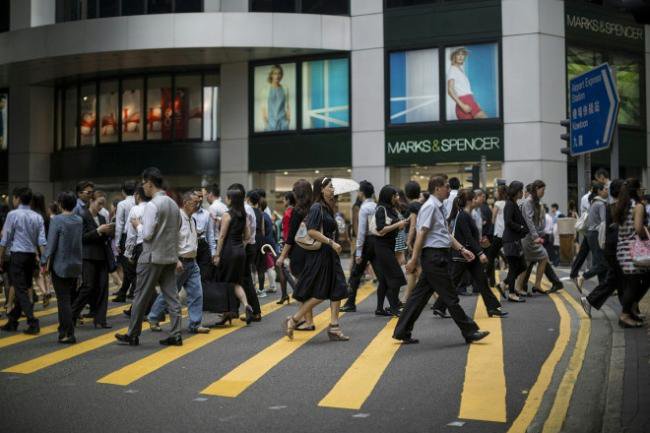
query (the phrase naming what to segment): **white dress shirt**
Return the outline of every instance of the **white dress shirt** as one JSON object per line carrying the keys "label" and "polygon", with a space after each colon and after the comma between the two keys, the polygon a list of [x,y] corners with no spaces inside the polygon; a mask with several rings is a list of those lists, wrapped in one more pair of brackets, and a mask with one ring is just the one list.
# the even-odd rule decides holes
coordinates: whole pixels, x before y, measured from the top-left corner
{"label": "white dress shirt", "polygon": [[249,228],[251,235],[250,240],[249,238],[248,244],[255,245],[256,217],[252,206],[247,203],[244,204],[246,215],[246,223]]}
{"label": "white dress shirt", "polygon": [[131,210],[135,205],[135,200],[132,195],[128,196],[117,204],[115,220],[115,235],[117,240],[119,240],[122,234],[127,234],[128,228],[128,217]]}
{"label": "white dress shirt", "polygon": [[375,213],[376,208],[376,204],[370,197],[361,204],[358,216],[358,232],[356,242],[356,257],[361,257],[362,253],[362,249],[367,235],[369,218]]}
{"label": "white dress shirt", "polygon": [[139,219],[141,222],[147,202],[142,202],[136,205],[131,208],[127,217],[125,226],[126,228],[126,238],[124,255],[129,259],[133,257],[133,251],[136,246],[142,244],[143,240],[142,231],[142,224],[139,224],[137,228],[133,227],[132,221]]}
{"label": "white dress shirt", "polygon": [[192,216],[196,226],[198,238],[207,241],[212,257],[216,254],[216,242],[214,234],[214,227],[212,223],[212,219],[207,209],[199,208]]}
{"label": "white dress shirt", "polygon": [[220,234],[220,228],[221,220],[223,216],[228,210],[227,206],[220,198],[213,201],[208,208],[208,212],[209,212],[212,219],[213,225],[213,230],[215,241],[218,241]]}
{"label": "white dress shirt", "polygon": [[198,242],[198,234],[194,218],[188,217],[184,210],[180,208],[181,224],[179,236],[178,256],[184,258],[194,258],[197,256]]}
{"label": "white dress shirt", "polygon": [[451,214],[453,207],[453,203],[458,194],[458,190],[451,190],[448,198],[443,201],[444,206],[445,210],[445,216],[448,218]]}

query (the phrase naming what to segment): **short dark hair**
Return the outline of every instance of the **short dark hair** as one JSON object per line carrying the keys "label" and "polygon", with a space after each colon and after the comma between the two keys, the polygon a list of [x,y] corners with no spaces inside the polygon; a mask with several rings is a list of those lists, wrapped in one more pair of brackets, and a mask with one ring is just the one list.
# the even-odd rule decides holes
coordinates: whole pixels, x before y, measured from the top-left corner
{"label": "short dark hair", "polygon": [[21,204],[24,205],[30,205],[33,195],[31,188],[27,187],[18,187],[13,189],[13,196],[19,198]]}
{"label": "short dark hair", "polygon": [[507,193],[509,201],[515,202],[517,194],[522,191],[524,187],[523,183],[515,180],[516,181],[512,181],[508,187]]}
{"label": "short dark hair", "polygon": [[261,197],[258,191],[257,190],[253,190],[248,192],[247,197],[253,205],[258,205],[260,202]]}
{"label": "short dark hair", "polygon": [[411,200],[415,200],[419,198],[421,194],[421,187],[419,183],[415,181],[410,181],[406,183],[405,188],[405,194],[407,198]]}
{"label": "short dark hair", "polygon": [[433,194],[435,190],[435,188],[443,187],[447,183],[444,177],[440,176],[431,176],[428,183],[428,193]]}
{"label": "short dark hair", "polygon": [[246,191],[244,187],[241,183],[234,183],[228,187],[228,191],[235,189],[239,190],[242,194],[242,198],[246,196]]}
{"label": "short dark hair", "polygon": [[154,167],[150,167],[145,169],[142,173],[142,179],[145,181],[151,181],[156,188],[162,188],[163,182],[163,177],[161,172],[158,168]]}
{"label": "short dark hair", "polygon": [[617,199],[625,182],[623,179],[614,179],[610,184],[609,189],[609,193],[612,197]]}
{"label": "short dark hair", "polygon": [[284,195],[285,200],[289,203],[290,206],[295,206],[296,202],[296,200],[293,192],[291,191],[286,191]]}
{"label": "short dark hair", "polygon": [[95,186],[93,182],[91,181],[85,180],[81,180],[83,181],[78,182],[76,186],[76,190],[75,191],[77,194],[81,192],[85,189],[92,186],[93,190]]}
{"label": "short dark hair", "polygon": [[128,180],[123,183],[122,187],[122,191],[127,195],[133,195],[136,189],[137,185],[135,181],[133,180]]}
{"label": "short dark hair", "polygon": [[208,185],[208,187],[206,189],[208,193],[218,197],[220,196],[220,188],[219,184],[215,183]]}
{"label": "short dark hair", "polygon": [[604,178],[609,178],[609,173],[607,169],[600,167],[602,168],[597,169],[594,174],[594,178],[596,179],[601,176],[606,177]]}
{"label": "short dark hair", "polygon": [[264,189],[260,188],[259,188],[255,190],[261,198],[266,198],[267,193],[266,192]]}
{"label": "short dark hair", "polygon": [[449,185],[451,189],[458,190],[460,187],[460,181],[457,177],[453,177],[449,179]]}
{"label": "short dark hair", "polygon": [[360,182],[359,191],[363,193],[366,198],[371,198],[373,195],[375,191],[374,186],[369,181],[365,180],[364,180]]}
{"label": "short dark hair", "polygon": [[64,191],[59,193],[57,197],[57,201],[63,210],[70,212],[75,208],[77,201],[76,196],[73,192],[69,191]]}
{"label": "short dark hair", "polygon": [[550,208],[559,209],[559,205],[556,203],[552,203],[551,206],[552,207]]}

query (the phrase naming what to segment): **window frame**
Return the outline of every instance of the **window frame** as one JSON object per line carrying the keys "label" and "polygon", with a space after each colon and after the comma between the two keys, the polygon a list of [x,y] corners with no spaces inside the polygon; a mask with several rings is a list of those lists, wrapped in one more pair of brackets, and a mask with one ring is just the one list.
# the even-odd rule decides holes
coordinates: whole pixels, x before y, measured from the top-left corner
{"label": "window frame", "polygon": [[88,17],[88,8],[83,8],[79,7],[79,18],[73,19],[67,19],[65,4],[58,6],[66,0],[56,0],[55,11],[61,11],[60,15],[55,12],[55,22],[58,23],[105,18],[110,18],[126,16],[153,15],[158,15],[168,13],[201,13],[205,12],[205,0],[200,0],[201,3],[200,10],[196,12],[176,12],[176,4],[177,0],[171,0],[172,4],[171,12],[153,13],[149,13],[148,0],[129,0],[132,1],[139,1],[142,5],[143,14],[129,15],[123,15],[123,10],[122,6],[123,0],[117,0],[117,14],[110,17],[103,17],[99,16],[100,8],[100,0],[86,0],[90,3],[94,4],[97,17]]}
{"label": "window frame", "polygon": [[254,10],[253,5],[254,0],[248,0],[248,12],[259,13],[295,13],[299,14],[320,15],[345,16],[350,16],[351,4],[352,0],[348,0],[347,6],[348,5],[346,13],[334,14],[329,14],[308,12],[304,12],[302,6],[302,0],[295,0],[295,6],[293,11],[289,12],[264,11],[258,11]]}

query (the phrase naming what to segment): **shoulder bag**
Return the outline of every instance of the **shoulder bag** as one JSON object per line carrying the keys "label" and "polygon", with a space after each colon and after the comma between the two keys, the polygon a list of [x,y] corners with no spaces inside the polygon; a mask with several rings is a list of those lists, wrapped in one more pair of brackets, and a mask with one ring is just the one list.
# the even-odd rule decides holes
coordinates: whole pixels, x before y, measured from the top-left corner
{"label": "shoulder bag", "polygon": [[650,235],[648,232],[647,228],[644,227],[648,239],[644,240],[640,239],[639,235],[635,235],[635,238],[630,247],[630,253],[633,263],[638,267],[650,267]]}
{"label": "shoulder bag", "polygon": [[[306,223],[307,215],[300,224],[299,228],[294,238],[295,243],[299,246],[305,250],[309,251],[313,251],[321,249],[322,243],[314,239],[308,234],[307,224]],[[322,206],[321,208],[321,225],[320,230],[322,234],[323,229],[322,212]]]}
{"label": "shoulder bag", "polygon": [[378,229],[377,231],[376,213],[379,208],[383,208],[386,215],[385,218],[385,225],[387,226],[392,224],[392,219],[388,217],[386,210],[383,206],[377,206],[374,213],[373,214],[369,219],[368,228],[368,233],[375,236],[382,236],[380,235]]}

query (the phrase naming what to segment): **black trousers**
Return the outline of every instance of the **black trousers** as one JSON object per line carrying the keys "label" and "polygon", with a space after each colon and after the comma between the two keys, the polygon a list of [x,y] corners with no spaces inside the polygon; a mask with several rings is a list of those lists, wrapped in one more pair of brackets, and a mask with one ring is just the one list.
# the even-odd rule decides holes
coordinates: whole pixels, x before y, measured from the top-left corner
{"label": "black trousers", "polygon": [[205,239],[198,239],[197,252],[196,260],[199,267],[202,281],[209,279],[212,275],[212,258],[210,249],[209,245]]}
{"label": "black trousers", "polygon": [[392,337],[401,340],[410,338],[414,325],[433,293],[437,292],[439,297],[448,308],[454,321],[461,331],[462,335],[466,336],[478,330],[478,326],[462,309],[448,270],[451,262],[448,249],[441,249],[425,248],[422,253],[421,258],[422,272],[418,281],[402,312]]}
{"label": "black trousers", "polygon": [[245,249],[246,253],[246,262],[244,275],[243,288],[248,302],[253,310],[253,314],[261,314],[260,304],[255,289],[252,276],[252,271],[257,255],[256,245],[252,244],[247,244]]}
{"label": "black trousers", "polygon": [[126,257],[124,255],[126,236],[124,233],[121,237],[119,245],[121,253],[118,257],[118,261],[122,267],[123,271],[123,278],[122,285],[119,290],[116,294],[118,296],[126,296],[128,292],[132,294],[135,288],[136,268],[137,262],[132,262]]}
{"label": "black trousers", "polygon": [[505,256],[508,263],[508,273],[505,280],[505,284],[508,290],[511,294],[515,293],[516,280],[519,275],[527,270],[527,268],[523,256]]}
{"label": "black trousers", "polygon": [[59,339],[66,337],[74,336],[74,327],[72,309],[72,300],[75,296],[77,288],[77,278],[65,278],[57,276],[54,272],[51,273],[52,280],[57,299],[58,317],[59,325],[58,329]]}
{"label": "black trousers", "polygon": [[372,246],[371,262],[378,281],[377,294],[377,306],[376,310],[384,310],[385,299],[388,298],[390,309],[396,311],[399,307],[399,288],[407,282],[403,278],[403,273],[395,255],[394,248],[390,248],[376,238]]}
{"label": "black trousers", "polygon": [[100,324],[106,323],[106,319],[108,300],[108,266],[106,260],[88,260],[84,259],[82,267],[82,282],[77,296],[73,304],[72,309],[73,318],[78,319],[84,307],[88,304],[94,312],[94,322]]}
{"label": "black trousers", "polygon": [[574,260],[571,267],[570,278],[576,278],[581,268],[588,256],[590,251],[589,244],[585,235],[583,237],[578,253]]}
{"label": "black trousers", "polygon": [[624,281],[625,287],[622,300],[622,312],[626,314],[632,313],[634,304],[639,302],[646,294],[650,286],[650,272],[646,272],[642,274],[624,274]]}
{"label": "black trousers", "polygon": [[502,238],[496,236],[492,236],[491,244],[486,253],[488,258],[488,262],[486,267],[486,271],[488,282],[490,286],[496,286],[495,271],[495,262],[498,257],[500,251],[502,247]]}
{"label": "black trousers", "polygon": [[[452,282],[456,285],[467,271],[471,276],[473,288],[478,290],[483,300],[488,311],[496,310],[502,306],[489,287],[487,276],[484,271],[483,266],[477,258],[471,262],[452,262],[450,271]],[[446,311],[446,307],[439,296],[434,305],[434,309]]]}
{"label": "black trousers", "polygon": [[624,302],[624,283],[623,274],[615,254],[605,254],[604,256],[607,267],[607,274],[604,282],[599,284],[587,297],[587,299],[591,306],[599,310],[615,290],[617,290],[619,300],[622,306]]}
{"label": "black trousers", "polygon": [[10,281],[14,288],[15,294],[15,305],[8,315],[9,321],[16,324],[23,313],[24,313],[27,319],[29,326],[39,326],[39,321],[35,317],[33,311],[33,305],[29,297],[28,291],[32,286],[33,277],[36,265],[36,257],[35,253],[12,252],[9,267],[9,273]]}
{"label": "black trousers", "polygon": [[360,263],[356,263],[354,253],[352,262],[353,264],[350,276],[348,281],[349,289],[348,298],[345,305],[356,305],[356,298],[359,286],[360,286],[361,280],[370,261],[368,243],[367,241],[363,244]]}

